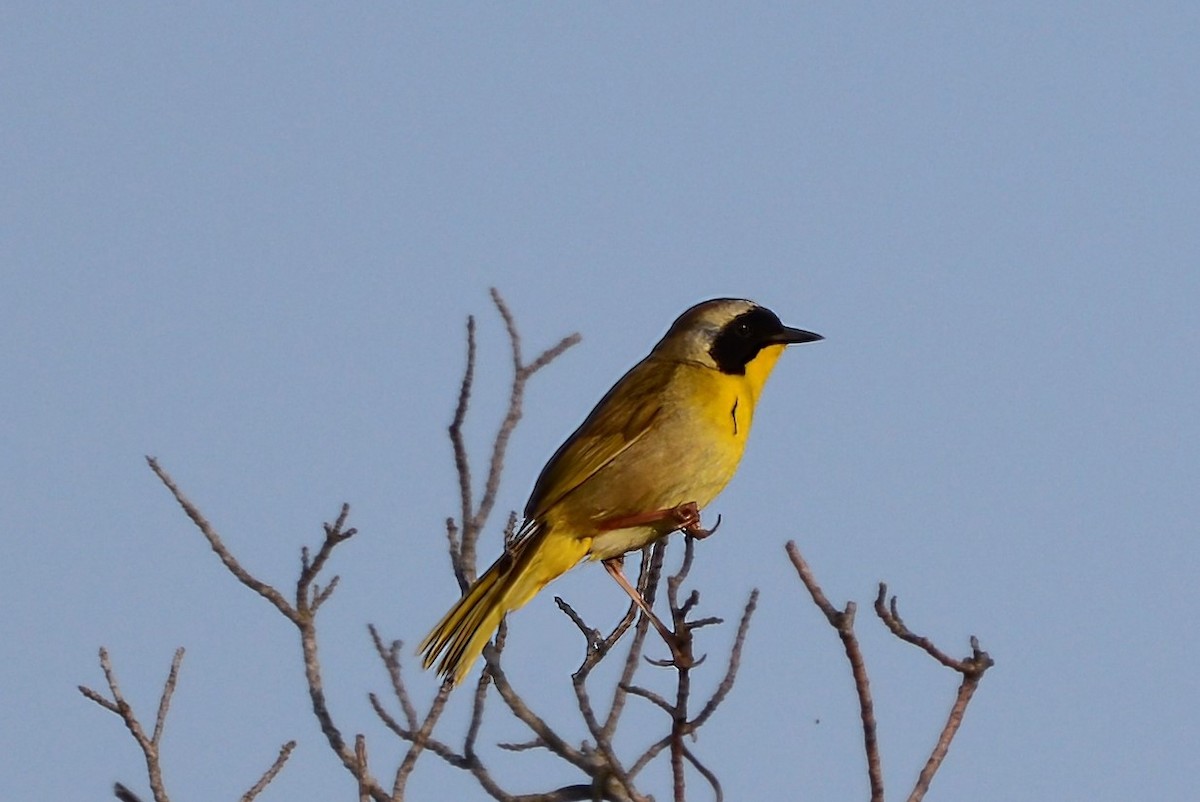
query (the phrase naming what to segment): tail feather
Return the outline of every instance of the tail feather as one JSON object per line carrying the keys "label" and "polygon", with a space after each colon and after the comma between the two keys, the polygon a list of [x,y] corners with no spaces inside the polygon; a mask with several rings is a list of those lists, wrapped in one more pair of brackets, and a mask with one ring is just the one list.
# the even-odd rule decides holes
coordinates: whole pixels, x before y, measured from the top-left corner
{"label": "tail feather", "polygon": [[451,608],[419,645],[424,667],[428,669],[437,661],[437,672],[457,684],[461,682],[499,626],[505,614],[524,605],[547,583],[571,568],[586,555],[591,540],[548,536],[548,530],[540,529],[532,532],[508,550],[485,572]]}

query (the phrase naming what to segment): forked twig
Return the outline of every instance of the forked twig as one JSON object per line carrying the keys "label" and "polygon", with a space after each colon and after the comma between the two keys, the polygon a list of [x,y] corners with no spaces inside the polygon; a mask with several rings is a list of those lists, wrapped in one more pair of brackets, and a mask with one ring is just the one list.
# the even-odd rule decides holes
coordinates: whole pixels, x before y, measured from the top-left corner
{"label": "forked twig", "polygon": [[[108,686],[111,699],[86,686],[78,686],[79,691],[87,698],[120,717],[143,752],[154,802],[170,802],[163,780],[159,747],[171,701],[177,682],[180,667],[185,651],[182,647],[176,649],[167,678],[160,696],[153,733],[148,736],[133,709],[122,693],[107,650],[101,646],[99,650],[99,661]],[[113,792],[120,798],[121,793],[130,794],[128,790],[118,784]]]}
{"label": "forked twig", "polygon": [[981,649],[978,639],[974,636],[970,637],[971,656],[961,659],[952,658],[940,650],[929,638],[915,634],[905,625],[899,614],[897,597],[893,596],[886,605],[887,585],[881,582],[874,607],[877,614],[892,633],[901,639],[920,648],[941,664],[960,673],[962,678],[954,703],[933,750],[922,769],[913,790],[908,798],[909,802],[920,802],[928,790],[934,776],[939,769],[962,722],[967,707],[986,671],[995,664],[989,654]]}
{"label": "forked twig", "polygon": [[[99,661],[109,688],[111,699],[86,686],[79,686],[80,692],[87,698],[120,717],[142,750],[146,763],[151,789],[155,802],[169,802],[162,775],[160,745],[185,650],[181,647],[176,649],[167,678],[161,692],[152,734],[147,736],[132,707],[122,694],[108,651],[102,647],[99,651]],[[252,787],[241,798],[241,802],[251,802],[260,794],[282,769],[296,745],[295,741],[290,741],[283,746],[274,762]],[[118,782],[113,789],[115,797],[122,802],[140,802],[137,795]]]}
{"label": "forked twig", "polygon": [[[410,744],[393,788],[393,797],[400,798],[404,791],[404,783],[423,749],[431,752],[453,767],[470,771],[488,794],[501,800],[570,799],[575,792],[570,786],[547,795],[515,796],[498,787],[475,749],[483,718],[488,689],[494,687],[513,713],[535,732],[535,744],[584,769],[587,757],[553,732],[512,687],[500,664],[506,627],[502,624],[495,640],[484,652],[485,668],[475,686],[470,719],[461,751],[432,737],[432,729],[444,709],[452,686],[443,682],[421,726],[400,669],[398,644],[386,648],[373,627],[371,632],[377,651],[387,668],[393,692],[403,712],[407,726],[400,725],[373,693],[370,697],[371,704],[387,728]],[[455,578],[460,590],[465,591],[477,575],[477,542],[494,508],[509,440],[521,417],[525,390],[530,377],[579,340],[578,334],[569,335],[528,363],[523,361],[520,337],[513,316],[498,291],[492,290],[492,300],[504,323],[509,340],[513,370],[508,406],[492,444],[482,497],[475,503],[471,464],[463,431],[474,387],[477,354],[475,317],[467,318],[467,360],[449,432],[458,479],[460,517],[446,520],[446,538]],[[512,514],[506,527],[506,544],[517,522]]]}
{"label": "forked twig", "polygon": [[452,565],[461,590],[465,590],[476,577],[477,541],[493,510],[502,475],[508,443],[522,416],[525,388],[530,378],[581,339],[578,333],[568,335],[527,363],[523,361],[520,335],[513,316],[499,291],[492,287],[490,292],[494,304],[504,323],[510,345],[513,373],[507,410],[492,443],[483,495],[475,506],[471,468],[463,431],[474,383],[476,352],[474,316],[469,317],[467,325],[467,361],[453,418],[448,430],[451,441],[459,484],[460,508],[459,526],[448,520],[447,529]]}
{"label": "forked twig", "polygon": [[[576,675],[577,696],[592,735],[601,746],[609,744],[616,720],[628,695],[645,699],[671,718],[671,732],[644,751],[627,771],[631,781],[663,750],[669,749],[674,797],[677,801],[686,798],[685,763],[691,764],[711,785],[718,799],[723,798],[720,785],[715,776],[685,745],[685,738],[694,735],[711,717],[733,688],[752,615],[757,605],[758,591],[753,591],[744,609],[726,670],[717,688],[695,716],[690,716],[691,688],[691,671],[703,662],[703,657],[695,659],[692,650],[694,630],[720,621],[714,618],[688,619],[699,603],[699,594],[694,590],[681,600],[681,588],[689,573],[694,559],[694,538],[685,537],[684,555],[679,569],[667,579],[667,596],[673,628],[672,660],[650,660],[652,664],[671,668],[676,672],[674,701],[669,701],[658,693],[631,683],[637,660],[627,661],[608,722],[598,729],[589,715],[586,693],[581,686],[590,665],[587,660]],[[647,576],[654,577],[645,596],[647,603],[653,605],[653,592],[662,563],[664,540],[654,546],[649,574],[644,561],[639,587]],[[630,653],[640,652],[640,644],[649,629],[644,615],[638,622],[637,635]],[[588,632],[585,624],[580,630]]]}
{"label": "forked twig", "polygon": [[315,619],[317,611],[331,596],[337,584],[336,575],[322,588],[317,583],[317,579],[337,546],[349,540],[357,530],[345,528],[350,506],[344,504],[334,522],[324,524],[324,539],[313,557],[305,546],[301,551],[301,571],[296,583],[294,605],[275,587],[252,575],[231,553],[220,536],[192,502],[182,492],[154,457],[147,457],[148,464],[203,535],[224,566],[243,584],[267,600],[296,627],[299,633],[306,681],[308,686],[311,708],[329,744],[343,765],[376,802],[392,802],[389,794],[372,777],[361,775],[361,767],[353,750],[348,747],[328,708],[320,663]]}
{"label": "forked twig", "polygon": [[[909,802],[921,802],[945,757],[950,744],[961,724],[967,706],[984,674],[995,662],[980,648],[978,641],[973,635],[970,640],[972,656],[959,660],[951,657],[937,647],[929,638],[915,634],[905,625],[899,614],[897,599],[893,596],[888,602],[886,584],[880,583],[874,606],[876,613],[895,636],[920,648],[941,664],[960,673],[963,678],[950,713],[936,744],[908,798]],[[842,639],[852,670],[859,699],[873,802],[880,802],[883,798],[883,782],[879,756],[874,714],[866,668],[853,628],[856,604],[849,601],[843,611],[838,611],[826,598],[807,563],[794,542],[788,542],[786,550],[801,580],[818,606]]]}

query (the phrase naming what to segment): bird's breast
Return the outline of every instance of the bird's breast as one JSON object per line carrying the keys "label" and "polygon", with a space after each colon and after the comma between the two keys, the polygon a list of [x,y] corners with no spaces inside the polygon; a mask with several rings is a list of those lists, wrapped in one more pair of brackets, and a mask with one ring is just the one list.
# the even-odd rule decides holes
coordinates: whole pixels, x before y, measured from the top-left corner
{"label": "bird's breast", "polygon": [[[707,369],[691,366],[679,369],[664,391],[661,410],[647,432],[562,500],[551,513],[586,536],[601,534],[614,541],[616,533],[597,533],[595,524],[606,519],[669,509],[693,501],[703,509],[719,494],[734,474],[742,456],[753,417],[755,395],[742,379]],[[673,528],[666,522],[662,527],[638,527],[645,532],[628,532],[624,538],[634,549]]]}

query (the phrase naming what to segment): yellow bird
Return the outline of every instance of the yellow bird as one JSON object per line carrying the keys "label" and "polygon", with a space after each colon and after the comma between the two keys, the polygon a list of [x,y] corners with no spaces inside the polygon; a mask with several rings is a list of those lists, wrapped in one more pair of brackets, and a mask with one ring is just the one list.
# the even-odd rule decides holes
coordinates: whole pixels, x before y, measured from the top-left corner
{"label": "yellow bird", "polygon": [[425,669],[437,662],[438,673],[460,684],[506,614],[523,606],[546,585],[586,558],[602,561],[610,573],[658,626],[652,613],[622,572],[622,556],[679,529],[698,537],[709,534],[700,527],[699,510],[709,504],[731,479],[741,459],[757,401],[767,378],[787,345],[821,340],[821,335],[783,325],[775,313],[748,300],[719,298],[701,303],[683,313],[647,356],[619,380],[545,465],[528,500],[518,538],[452,607],[419,645]]}

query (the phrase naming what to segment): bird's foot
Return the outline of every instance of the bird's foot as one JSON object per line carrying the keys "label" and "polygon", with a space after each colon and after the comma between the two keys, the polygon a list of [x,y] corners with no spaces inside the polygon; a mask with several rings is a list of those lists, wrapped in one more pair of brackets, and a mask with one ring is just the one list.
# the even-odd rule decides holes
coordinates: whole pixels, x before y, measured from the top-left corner
{"label": "bird's foot", "polygon": [[696,502],[686,502],[675,507],[643,513],[615,516],[598,522],[597,529],[602,532],[639,526],[644,526],[667,522],[672,524],[674,528],[695,539],[703,539],[714,533],[722,522],[719,515],[716,523],[710,530],[702,527],[699,507]]}
{"label": "bird's foot", "polygon": [[701,524],[699,506],[694,502],[687,502],[669,510],[672,516],[678,525],[678,529],[690,537],[697,539],[704,539],[715,533],[721,524],[721,518],[719,514],[716,523],[711,529],[704,528]]}
{"label": "bird's foot", "polygon": [[653,665],[661,667],[673,667],[680,670],[687,670],[702,664],[708,655],[702,655],[698,658],[694,656],[692,633],[686,626],[681,632],[666,630],[665,626],[659,629],[659,633],[670,652],[670,658],[658,660],[647,657],[646,660]]}

